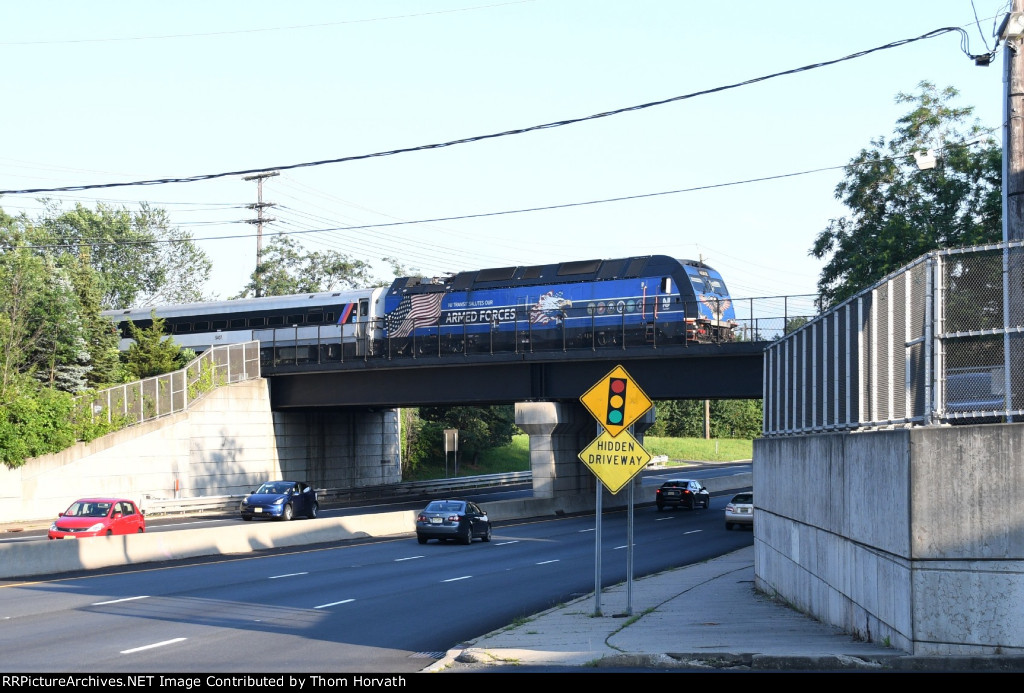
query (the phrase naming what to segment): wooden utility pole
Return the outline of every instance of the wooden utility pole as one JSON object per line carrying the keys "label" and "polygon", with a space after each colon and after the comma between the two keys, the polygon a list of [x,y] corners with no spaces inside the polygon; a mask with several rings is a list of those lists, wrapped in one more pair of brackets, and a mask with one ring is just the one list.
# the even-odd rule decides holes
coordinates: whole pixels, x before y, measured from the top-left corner
{"label": "wooden utility pole", "polygon": [[[257,180],[258,200],[256,204],[246,205],[251,209],[257,210],[257,218],[253,220],[245,220],[249,223],[257,225],[257,238],[256,269],[257,273],[261,264],[262,256],[262,246],[263,224],[274,221],[274,218],[264,218],[264,208],[275,206],[275,203],[265,203],[263,200],[263,182],[266,178],[278,176],[280,172],[272,171],[242,178],[247,181]],[[255,293],[256,297],[260,297],[262,293],[262,286],[258,276],[255,282]]]}
{"label": "wooden utility pole", "polygon": [[1012,9],[1003,25],[1000,38],[1004,40],[1005,84],[1003,155],[1003,241],[1024,240],[1024,0],[1013,0]]}

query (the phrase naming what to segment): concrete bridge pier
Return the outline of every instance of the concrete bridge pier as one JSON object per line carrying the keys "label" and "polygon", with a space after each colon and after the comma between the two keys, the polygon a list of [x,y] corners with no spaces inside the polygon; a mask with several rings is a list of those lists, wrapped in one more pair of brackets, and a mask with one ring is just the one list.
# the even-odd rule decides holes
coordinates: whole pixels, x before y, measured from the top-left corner
{"label": "concrete bridge pier", "polygon": [[581,403],[531,402],[520,402],[515,404],[515,424],[531,437],[529,444],[534,498],[553,498],[557,496],[594,492],[596,479],[577,456],[597,434],[597,423]]}
{"label": "concrete bridge pier", "polygon": [[[515,404],[515,423],[530,436],[530,455],[534,498],[553,498],[559,495],[594,493],[598,480],[579,458],[579,454],[601,431],[596,421],[580,403],[523,402]],[[656,422],[654,406],[631,427],[634,436],[642,445],[644,433]],[[640,483],[639,474],[633,483]]]}

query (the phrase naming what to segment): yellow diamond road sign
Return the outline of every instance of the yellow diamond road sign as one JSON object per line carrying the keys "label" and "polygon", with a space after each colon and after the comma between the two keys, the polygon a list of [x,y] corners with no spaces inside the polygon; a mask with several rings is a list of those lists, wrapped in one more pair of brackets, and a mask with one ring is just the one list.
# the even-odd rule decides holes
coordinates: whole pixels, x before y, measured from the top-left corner
{"label": "yellow diamond road sign", "polygon": [[617,436],[612,436],[607,430],[589,444],[579,455],[580,459],[600,480],[612,494],[616,494],[651,461],[651,456],[633,436],[627,431]]}
{"label": "yellow diamond road sign", "polygon": [[616,366],[612,371],[599,381],[579,399],[582,403],[606,431],[612,436],[617,436],[650,409],[652,402],[625,370],[622,366]]}

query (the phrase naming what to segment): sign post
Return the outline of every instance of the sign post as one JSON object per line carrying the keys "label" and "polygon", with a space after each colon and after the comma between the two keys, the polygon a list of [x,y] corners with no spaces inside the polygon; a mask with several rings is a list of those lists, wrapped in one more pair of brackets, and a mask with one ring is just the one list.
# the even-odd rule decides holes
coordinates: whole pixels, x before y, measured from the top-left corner
{"label": "sign post", "polygon": [[445,474],[448,478],[448,455],[449,451],[454,452],[454,476],[458,476],[457,458],[458,452],[458,429],[444,429],[446,473]]}
{"label": "sign post", "polygon": [[[651,456],[627,429],[650,409],[653,403],[620,364],[596,383],[579,400],[596,420],[603,431],[578,455],[580,459],[612,494],[616,494],[634,478],[651,461]],[[600,485],[597,490],[596,508],[595,589],[595,615],[601,616],[600,600],[601,590],[600,563],[602,495]],[[633,545],[632,532],[633,510],[633,489],[630,485],[628,511],[627,582],[627,616],[632,614],[632,585]]]}

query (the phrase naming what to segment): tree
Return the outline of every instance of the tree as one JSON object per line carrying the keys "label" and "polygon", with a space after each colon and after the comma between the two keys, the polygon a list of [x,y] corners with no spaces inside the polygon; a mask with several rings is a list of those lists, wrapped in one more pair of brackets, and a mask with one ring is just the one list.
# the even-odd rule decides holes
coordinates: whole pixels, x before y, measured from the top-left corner
{"label": "tree", "polygon": [[[879,137],[845,166],[845,178],[835,188],[835,196],[850,209],[850,215],[832,220],[817,237],[809,254],[818,259],[828,259],[818,279],[819,302],[822,309],[847,299],[920,256],[936,248],[959,247],[1000,241],[1002,237],[1001,216],[1001,150],[988,129],[968,120],[973,112],[971,107],[953,107],[950,102],[960,93],[951,86],[939,91],[932,83],[920,82],[918,94],[897,94],[896,103],[911,103],[914,109],[898,120],[891,140]],[[913,153],[928,150],[938,152],[937,167],[920,171]]]}
{"label": "tree", "polygon": [[134,340],[125,358],[126,368],[134,379],[142,379],[170,372],[180,368],[179,361],[180,348],[173,340],[164,334],[165,320],[156,316],[155,310],[152,315],[152,325],[147,328],[139,328],[129,319],[129,329]]}
{"label": "tree", "polygon": [[459,429],[459,448],[460,458],[475,461],[481,451],[510,444],[513,436],[518,430],[514,422],[514,407],[510,405],[480,407],[455,406],[451,407],[420,407],[419,415],[424,424],[419,431],[421,442],[418,446],[421,454],[436,451],[439,458],[443,453],[443,430],[447,428]]}
{"label": "tree", "polygon": [[77,204],[73,210],[61,211],[57,204],[47,200],[47,215],[38,223],[48,234],[48,245],[39,249],[55,256],[69,255],[86,257],[99,276],[100,302],[103,309],[198,301],[203,299],[202,287],[209,278],[212,265],[205,253],[194,244],[189,234],[171,226],[166,211],[142,203],[137,213],[99,203],[94,211]]}
{"label": "tree", "polygon": [[251,275],[249,282],[235,298],[245,298],[259,296],[273,296],[330,291],[337,289],[373,286],[380,283],[371,278],[371,267],[362,261],[354,259],[335,251],[317,252],[304,252],[300,243],[290,236],[278,234],[271,239],[263,253],[260,262]]}

